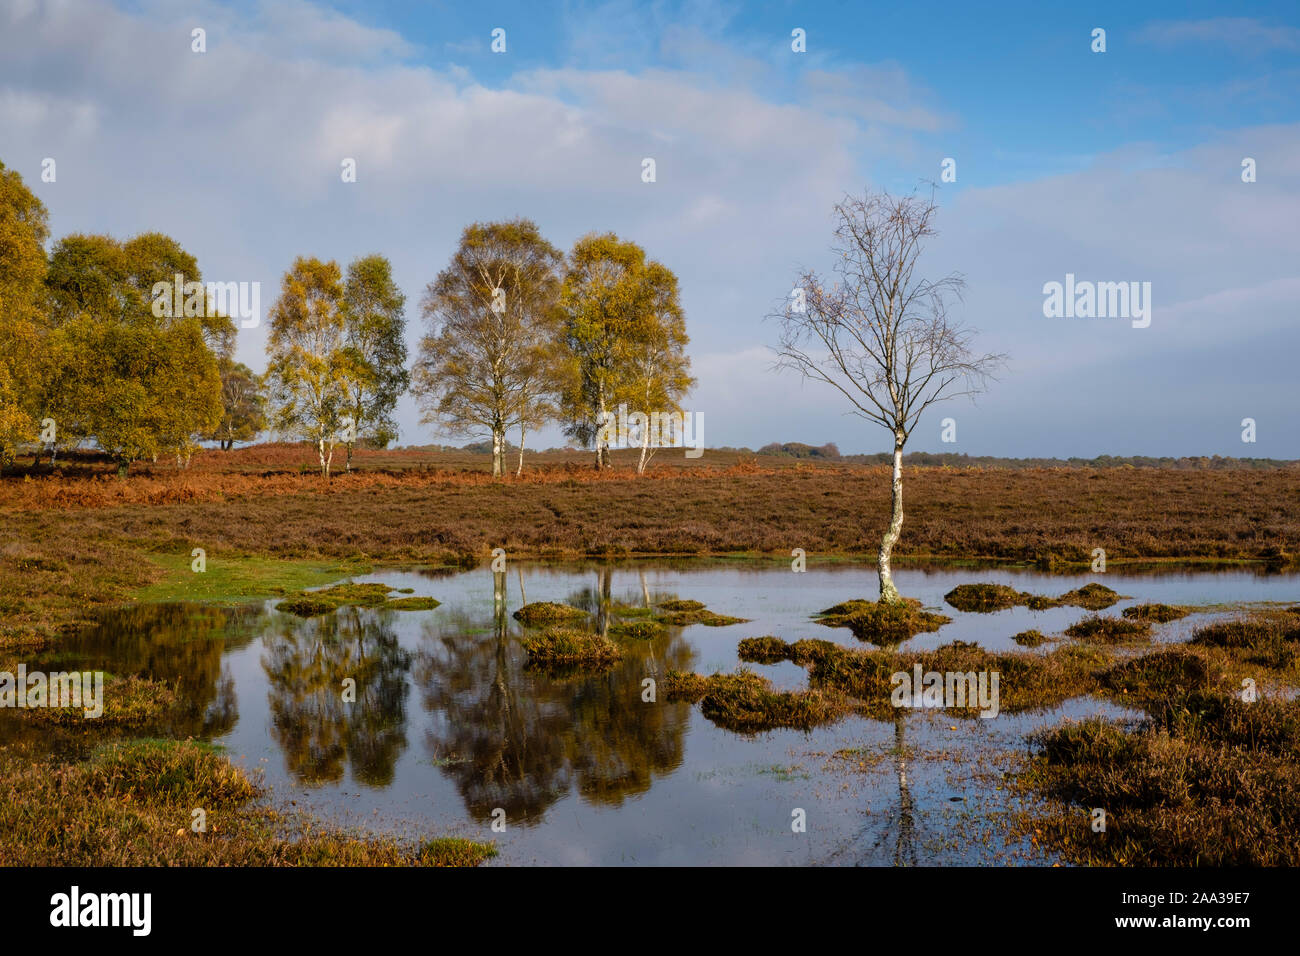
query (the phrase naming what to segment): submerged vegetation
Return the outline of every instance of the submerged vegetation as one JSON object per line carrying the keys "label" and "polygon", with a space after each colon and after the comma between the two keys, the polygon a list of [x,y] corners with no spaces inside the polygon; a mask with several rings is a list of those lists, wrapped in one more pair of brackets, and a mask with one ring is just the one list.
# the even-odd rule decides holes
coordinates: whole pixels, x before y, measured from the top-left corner
{"label": "submerged vegetation", "polygon": [[402,610],[425,610],[436,608],[441,603],[430,597],[407,597],[389,600],[388,595],[396,589],[380,583],[346,583],[320,590],[301,592],[278,603],[275,609],[301,617],[314,617],[329,613],[343,606],[348,606]]}
{"label": "submerged vegetation", "polygon": [[661,636],[665,631],[664,626],[657,621],[649,620],[620,621],[609,626],[609,636],[616,638],[626,638],[644,640],[650,640]]}
{"label": "submerged vegetation", "polygon": [[587,619],[587,612],[569,605],[549,602],[537,602],[525,605],[514,612],[513,617],[528,627],[542,627],[547,625],[583,621]]}
{"label": "submerged vegetation", "polygon": [[702,624],[706,626],[727,626],[740,623],[747,623],[745,619],[716,613],[709,610],[703,603],[696,600],[670,600],[657,605],[661,612],[654,615],[654,619],[661,624],[680,627],[696,624]]}

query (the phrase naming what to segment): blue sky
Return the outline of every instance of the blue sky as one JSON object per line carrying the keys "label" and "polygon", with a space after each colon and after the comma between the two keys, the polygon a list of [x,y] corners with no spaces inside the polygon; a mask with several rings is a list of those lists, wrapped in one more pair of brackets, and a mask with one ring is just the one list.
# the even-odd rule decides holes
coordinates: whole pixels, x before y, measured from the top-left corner
{"label": "blue sky", "polygon": [[[411,346],[419,339],[421,289],[445,264],[464,224],[525,214],[562,248],[589,230],[617,230],[679,273],[699,385],[687,405],[705,413],[707,443],[757,446],[773,440],[836,441],[843,451],[882,451],[887,437],[845,411],[834,395],[768,370],[776,330],[762,320],[802,266],[826,266],[834,200],[869,187],[901,191],[939,175],[943,157],[957,160],[957,182],[942,185],[939,236],[925,256],[927,272],[962,271],[969,288],[960,316],[990,349],[1011,354],[1007,374],[975,405],[960,400],[924,419],[912,442],[917,449],[1008,455],[1209,454],[1300,457],[1295,356],[1300,353],[1300,11],[1295,4],[1055,4],[665,3],[128,2],[10,0],[0,8],[0,160],[19,170],[50,208],[52,232],[165,230],[196,254],[208,279],[261,281],[266,306],[294,255],[388,254],[407,296]],[[1153,323],[1044,318],[1042,286],[1070,273],[1087,280],[1152,282]],[[451,439],[422,424],[409,398],[399,412],[405,443]],[[241,333],[239,358],[261,369],[265,328]],[[358,182],[339,183],[339,160],[357,158]],[[940,417],[957,419],[957,443],[940,443]],[[192,27],[208,30],[208,52],[190,52]],[[42,158],[58,158],[58,181],[40,182]],[[1257,419],[1258,443],[1240,442],[1242,418]],[[658,182],[640,182],[642,157],[656,158]],[[507,53],[490,52],[491,30],[506,30]],[[1241,182],[1242,158],[1256,159],[1258,181]],[[790,51],[793,28],[806,30],[807,53]],[[1095,27],[1106,29],[1106,53],[1090,50]]]}

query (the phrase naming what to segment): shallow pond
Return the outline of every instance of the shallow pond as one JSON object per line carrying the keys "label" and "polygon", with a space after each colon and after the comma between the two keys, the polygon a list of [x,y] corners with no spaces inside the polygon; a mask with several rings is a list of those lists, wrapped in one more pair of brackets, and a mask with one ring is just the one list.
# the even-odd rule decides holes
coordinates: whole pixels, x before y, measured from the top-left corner
{"label": "shallow pond", "polygon": [[[847,630],[819,626],[810,615],[845,599],[875,596],[873,569],[848,564],[792,573],[787,562],[731,564],[639,562],[612,566],[515,564],[502,576],[483,569],[454,573],[385,570],[361,578],[441,600],[431,611],[349,608],[306,621],[274,610],[275,602],[233,610],[191,605],[145,605],[122,609],[59,649],[58,664],[178,681],[190,709],[168,732],[209,738],[271,785],[273,798],[343,825],[416,837],[451,834],[496,841],[500,854],[492,864],[954,864],[1054,862],[1034,847],[1005,840],[1004,814],[1018,806],[1001,781],[1031,731],[1091,715],[1138,716],[1102,701],[1084,697],[1046,711],[957,721],[938,711],[908,711],[892,723],[853,718],[808,732],[785,730],[747,736],[720,729],[690,703],[642,700],[643,681],[677,669],[705,674],[737,668],[737,641],[748,636],[815,637],[861,647]],[[1199,606],[1202,613],[1155,628],[1156,641],[1178,640],[1229,604],[1297,601],[1300,576],[1165,569],[1151,574],[1052,575],[1019,570],[897,569],[899,590],[953,617],[952,623],[901,645],[920,650],[963,639],[995,651],[1018,650],[1010,636],[1032,627],[1052,636],[1090,612],[1075,608],[959,613],[942,596],[958,584],[989,581],[1048,596],[1097,580],[1130,597],[1105,613],[1148,601]],[[514,612],[525,602],[560,601],[598,612],[603,602],[638,607],[674,598],[699,600],[715,612],[749,619],[735,625],[674,627],[653,641],[623,639],[624,659],[598,676],[555,677],[528,669]],[[789,662],[752,668],[785,689],[806,686],[806,671]],[[339,689],[347,676],[356,679],[356,703],[344,703]],[[802,809],[807,832],[791,828]]]}

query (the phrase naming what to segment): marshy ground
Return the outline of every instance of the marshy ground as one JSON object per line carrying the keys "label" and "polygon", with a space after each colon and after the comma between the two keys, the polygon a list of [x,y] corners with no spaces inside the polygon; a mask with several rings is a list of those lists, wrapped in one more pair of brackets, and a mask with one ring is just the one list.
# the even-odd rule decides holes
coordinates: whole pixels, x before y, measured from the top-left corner
{"label": "marshy ground", "polygon": [[[599,476],[557,461],[528,480],[496,485],[477,472],[366,466],[329,484],[273,465],[144,474],[123,483],[86,474],[0,481],[0,667],[95,660],[107,671],[105,718],[89,733],[74,715],[52,710],[5,716],[0,746],[7,833],[41,828],[0,862],[480,863],[494,844],[504,860],[888,862],[969,861],[999,857],[1042,863],[1295,863],[1297,634],[1292,559],[1300,529],[1276,503],[1300,490],[1297,471],[1198,472],[1116,469],[1026,471],[914,469],[900,557],[903,591],[921,602],[885,612],[868,600],[872,574],[851,559],[871,546],[886,509],[887,484],[868,466],[665,468],[648,478]],[[987,722],[967,713],[899,713],[889,705],[889,675],[919,664],[926,670],[999,670],[1002,716]],[[602,594],[597,566],[534,573],[525,599],[510,576],[509,624],[497,620],[490,572],[470,571],[496,546],[519,559],[598,556],[620,585]],[[787,850],[789,801],[814,801],[835,821],[815,851]],[[1137,575],[1138,559],[1191,559],[1254,570]],[[613,816],[583,814],[586,851],[561,849],[576,838],[549,811],[566,800]],[[660,830],[654,838],[619,837],[614,820],[629,801]],[[360,673],[364,718],[334,706],[332,681]],[[615,557],[668,553],[693,556],[703,575]],[[137,601],[137,619],[94,636],[99,613]],[[213,805],[206,835],[189,831],[186,802]],[[976,559],[1016,562],[1039,571],[952,570]],[[497,806],[521,826],[497,842],[486,825]],[[1106,576],[1081,573],[1099,545],[1112,565]],[[809,576],[790,573],[790,548],[809,552]],[[658,680],[657,710],[641,703],[645,677]],[[1096,835],[1086,812],[1106,807],[1108,829]],[[711,802],[722,791],[735,798],[728,818]],[[207,570],[191,572],[192,549],[205,549]],[[1244,680],[1259,688],[1255,704],[1240,700]],[[420,564],[420,575],[383,568]],[[628,575],[649,567],[647,587]],[[946,557],[927,571],[921,555]]]}

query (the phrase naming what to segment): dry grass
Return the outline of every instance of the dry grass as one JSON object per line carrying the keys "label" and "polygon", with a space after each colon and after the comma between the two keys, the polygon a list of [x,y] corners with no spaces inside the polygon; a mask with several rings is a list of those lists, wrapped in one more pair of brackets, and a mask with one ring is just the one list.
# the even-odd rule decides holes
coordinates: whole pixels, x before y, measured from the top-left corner
{"label": "dry grass", "polygon": [[[1050,731],[1036,738],[1043,749],[1022,781],[1057,802],[1057,811],[1036,822],[1048,841],[1075,863],[1135,866],[1296,866],[1300,859],[1300,701],[1261,700],[1248,704],[1222,693],[1196,692],[1168,699],[1141,728],[1131,731],[1114,723],[1096,719]],[[1105,811],[1106,829],[1096,833],[1091,826],[1091,807]]]}
{"label": "dry grass", "polygon": [[[191,741],[140,740],[106,745],[85,761],[64,764],[31,757],[8,749],[0,750],[0,830],[9,836],[0,843],[0,865],[11,866],[473,866],[496,854],[492,846],[454,838],[412,841],[361,838],[313,827],[301,818],[282,816],[255,804],[261,790],[231,763],[208,746]],[[194,808],[205,810],[205,833],[191,830]]]}

